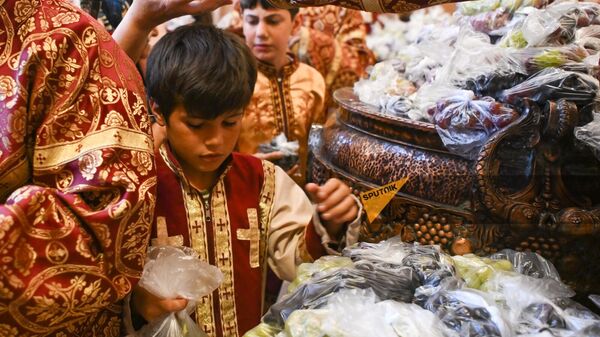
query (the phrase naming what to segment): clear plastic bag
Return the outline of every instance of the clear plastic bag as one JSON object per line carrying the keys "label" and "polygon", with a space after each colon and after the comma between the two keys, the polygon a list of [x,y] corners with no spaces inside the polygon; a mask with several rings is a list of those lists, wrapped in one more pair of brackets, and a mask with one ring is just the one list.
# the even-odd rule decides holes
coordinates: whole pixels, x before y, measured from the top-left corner
{"label": "clear plastic bag", "polygon": [[465,282],[467,287],[478,289],[485,289],[486,282],[496,273],[503,271],[513,271],[513,266],[510,261],[502,259],[494,260],[487,258],[482,258],[472,254],[467,254],[462,256],[453,256],[454,265],[457,271],[457,275],[461,277]]}
{"label": "clear plastic bag", "polygon": [[599,86],[598,80],[589,75],[580,73],[567,71],[556,68],[546,68],[515,87],[503,91],[499,100],[512,104],[516,104],[523,98],[528,97],[539,104],[543,104],[551,100],[556,101],[562,98],[575,103],[579,106],[584,106],[593,103],[596,99]]}
{"label": "clear plastic bag", "polygon": [[519,51],[514,54],[516,56],[521,60],[523,67],[528,74],[533,74],[543,69],[553,67],[558,68],[572,64],[582,63],[589,55],[586,49],[576,44],[564,45],[566,46],[554,47],[528,48]]}
{"label": "clear plastic bag", "polygon": [[189,315],[195,306],[195,302],[199,301],[204,296],[209,294],[219,286],[223,279],[222,273],[215,267],[198,259],[198,255],[194,249],[188,247],[158,246],[150,248],[147,259],[139,285],[158,297],[167,299],[172,298],[184,298],[189,300],[186,310],[176,313],[172,313],[161,319],[151,322],[140,331],[139,336],[166,337],[205,337],[206,335],[196,324]]}
{"label": "clear plastic bag", "polygon": [[587,124],[580,127],[576,127],[574,130],[574,134],[576,139],[584,143],[593,153],[597,160],[600,160],[600,113],[593,113],[593,121]]}
{"label": "clear plastic bag", "polygon": [[367,336],[390,337],[404,336],[417,337],[440,337],[447,336],[445,326],[430,312],[425,310],[414,304],[386,300],[382,301],[369,289],[353,289],[351,290],[343,290],[331,297],[327,305],[318,310],[301,310],[294,312],[286,322],[285,331],[279,336],[292,337],[326,336],[335,337],[362,337]]}
{"label": "clear plastic bag", "polygon": [[428,112],[432,117],[438,133],[444,144],[451,152],[469,159],[474,159],[478,154],[480,149],[495,132],[505,127],[518,118],[519,114],[513,107],[496,101],[490,97],[476,98],[472,92],[463,90],[454,96],[448,97],[438,102],[435,107]]}
{"label": "clear plastic bag", "polygon": [[496,260],[509,260],[515,271],[521,274],[537,278],[551,278],[557,281],[561,281],[559,274],[553,264],[535,252],[520,252],[508,249],[505,249],[491,255],[490,258]]}
{"label": "clear plastic bag", "polygon": [[511,336],[509,326],[505,320],[502,311],[495,304],[494,299],[487,294],[473,289],[468,288],[460,289],[460,284],[448,277],[443,283],[440,290],[432,294],[424,305],[424,308],[431,311],[450,329],[455,331],[459,336],[470,337],[488,336],[493,337],[506,337]]}
{"label": "clear plastic bag", "polygon": [[271,140],[271,142],[263,144],[260,144],[258,150],[262,153],[269,153],[279,151],[283,153],[283,157],[277,160],[272,161],[286,171],[291,169],[298,161],[299,141],[288,141],[284,133],[281,133]]}

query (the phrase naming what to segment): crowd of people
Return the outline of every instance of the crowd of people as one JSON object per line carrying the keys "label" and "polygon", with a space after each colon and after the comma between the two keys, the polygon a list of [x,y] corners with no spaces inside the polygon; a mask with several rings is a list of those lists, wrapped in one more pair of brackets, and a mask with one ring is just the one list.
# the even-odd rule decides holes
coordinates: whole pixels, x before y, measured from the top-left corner
{"label": "crowd of people", "polygon": [[[336,247],[356,242],[362,207],[347,185],[334,178],[321,185],[306,182],[308,134],[312,124],[323,122],[332,111],[332,90],[353,84],[374,60],[364,41],[366,32],[358,11],[330,6],[305,9],[277,9],[265,0],[242,0],[231,7],[238,18],[223,30],[206,23],[191,22],[160,35],[155,28],[183,14],[201,18],[230,0],[134,0],[124,16],[110,16],[110,30],[74,3],[63,0],[4,0],[0,2],[0,198],[0,336],[116,336],[130,334],[167,313],[185,309],[186,299],[162,299],[137,286],[150,245],[180,245],[195,248],[201,259],[218,267],[224,275],[223,284],[196,307],[195,320],[209,336],[239,336],[259,323],[270,293],[277,292],[278,280],[293,280],[298,264],[335,251]],[[299,141],[298,163],[286,172],[272,164],[282,153],[260,153],[259,146],[282,133],[291,141]]]}

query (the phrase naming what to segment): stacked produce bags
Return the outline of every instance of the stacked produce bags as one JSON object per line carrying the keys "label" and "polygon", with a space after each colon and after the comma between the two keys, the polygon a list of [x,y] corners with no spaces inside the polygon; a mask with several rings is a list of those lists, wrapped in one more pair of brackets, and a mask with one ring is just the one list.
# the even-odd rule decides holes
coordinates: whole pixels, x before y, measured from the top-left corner
{"label": "stacked produce bags", "polygon": [[[443,20],[424,20],[422,14],[416,15],[418,31],[406,29],[408,37],[401,39],[402,43],[391,44],[392,29],[411,25],[389,22],[377,31],[382,37],[369,39],[374,51],[383,50],[378,56],[387,58],[371,68],[369,77],[356,83],[354,89],[361,102],[379,106],[382,114],[434,123],[445,146],[452,152],[469,159],[475,159],[482,145],[496,132],[506,127],[531,110],[540,111],[542,121],[557,106],[577,116],[575,134],[577,141],[592,148],[598,156],[597,148],[600,143],[598,109],[600,33],[600,4],[584,2],[556,2],[549,5],[544,2],[486,0],[461,4],[452,19],[442,14]],[[375,43],[381,43],[388,49],[377,47]]]}
{"label": "stacked produce bags", "polygon": [[398,237],[376,244],[361,243],[345,249],[341,257],[324,257],[311,264],[301,265],[296,281],[290,285],[289,293],[273,306],[263,318],[263,323],[247,333],[248,337],[269,336],[286,337],[349,336],[404,336],[408,337],[431,336],[541,336],[600,336],[600,317],[570,299],[574,292],[560,281],[559,275],[550,263],[535,253],[505,250],[483,259],[473,255],[452,257],[440,251],[438,246],[426,246],[401,242]]}

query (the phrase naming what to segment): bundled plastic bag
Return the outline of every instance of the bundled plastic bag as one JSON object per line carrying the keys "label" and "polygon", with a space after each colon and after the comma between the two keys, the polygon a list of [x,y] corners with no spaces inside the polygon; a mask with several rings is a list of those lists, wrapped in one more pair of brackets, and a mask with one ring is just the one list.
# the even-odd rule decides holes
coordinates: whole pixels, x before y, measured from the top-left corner
{"label": "bundled plastic bag", "polygon": [[447,329],[441,323],[431,312],[425,310],[414,304],[396,302],[388,300],[382,301],[377,297],[371,289],[354,289],[341,291],[330,298],[328,304],[321,309],[315,310],[301,310],[294,312],[286,322],[284,332],[279,336],[290,337],[315,337],[319,336],[342,337],[362,337],[367,336],[390,337],[404,336],[409,337],[444,337]]}
{"label": "bundled plastic bag", "polygon": [[283,153],[283,157],[279,159],[274,161],[274,165],[275,164],[279,166],[286,171],[290,170],[298,161],[298,157],[299,141],[288,141],[284,133],[279,134],[279,135],[272,139],[270,143],[262,144],[259,145],[259,152],[264,153],[269,153],[279,151]]}
{"label": "bundled plastic bag", "polygon": [[589,55],[586,49],[576,44],[564,45],[566,46],[555,47],[527,48],[515,53],[515,54],[521,61],[525,70],[529,74],[533,74],[543,69],[552,67],[559,68],[573,64],[578,64],[583,62]]}
{"label": "bundled plastic bag", "polygon": [[551,278],[557,281],[561,281],[559,274],[553,264],[535,252],[520,252],[509,249],[505,249],[491,255],[490,258],[496,260],[505,260],[510,261],[515,271],[523,275],[524,275],[536,278]]}
{"label": "bundled plastic bag", "polygon": [[493,260],[488,258],[482,258],[472,254],[468,254],[461,256],[453,256],[452,258],[457,271],[457,275],[464,279],[467,287],[478,289],[485,289],[486,282],[496,273],[503,271],[512,271],[513,267],[510,261],[502,259]]}
{"label": "bundled plastic bag", "polygon": [[352,260],[346,257],[328,255],[320,258],[312,263],[302,263],[297,269],[296,278],[288,285],[288,292],[292,292],[300,285],[311,279],[311,278],[317,274],[323,275],[322,274],[334,271],[343,268],[352,268],[353,264]]}
{"label": "bundled plastic bag", "polygon": [[598,80],[588,75],[580,73],[567,71],[556,68],[546,68],[515,87],[503,91],[500,98],[501,101],[511,104],[517,104],[521,99],[526,97],[531,99],[539,104],[544,104],[550,100],[556,101],[562,98],[575,103],[578,107],[587,105],[593,103],[597,98],[597,94],[599,86]]}
{"label": "bundled plastic bag", "polygon": [[202,337],[207,336],[189,316],[189,312],[193,311],[196,302],[204,296],[209,294],[219,286],[223,279],[222,273],[215,267],[199,259],[195,250],[188,247],[158,246],[149,248],[148,258],[139,285],[156,296],[167,299],[174,298],[184,298],[189,300],[187,308],[180,312],[172,313],[165,317],[147,325],[140,331],[140,336],[165,337]]}
{"label": "bundled plastic bag", "polygon": [[452,278],[448,278],[443,281],[439,291],[435,292],[424,304],[424,308],[432,312],[450,329],[455,331],[459,336],[466,337],[477,337],[481,336],[500,337],[506,337],[511,336],[510,331],[510,327],[504,319],[502,311],[495,304],[494,299],[487,294],[483,292],[468,288],[461,289],[461,283]]}
{"label": "bundled plastic bag", "polygon": [[474,159],[478,154],[480,149],[495,132],[505,127],[518,118],[519,114],[513,107],[496,101],[490,97],[476,98],[472,92],[463,90],[452,96],[439,101],[435,107],[429,111],[438,132],[444,144],[451,152],[469,159]]}
{"label": "bundled plastic bag", "polygon": [[575,138],[582,142],[587,146],[588,146],[597,159],[600,160],[600,113],[593,113],[593,121],[587,124],[580,127],[575,127],[574,132]]}

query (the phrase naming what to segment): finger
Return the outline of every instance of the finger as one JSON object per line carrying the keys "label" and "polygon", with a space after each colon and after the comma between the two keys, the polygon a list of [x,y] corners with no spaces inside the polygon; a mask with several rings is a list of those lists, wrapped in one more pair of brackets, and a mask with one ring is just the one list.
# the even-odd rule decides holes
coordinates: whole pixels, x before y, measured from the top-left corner
{"label": "finger", "polygon": [[164,312],[177,312],[185,309],[188,303],[188,299],[168,299],[160,301],[160,305]]}
{"label": "finger", "polygon": [[295,165],[289,170],[287,172],[288,175],[291,176],[295,174],[299,171],[299,165],[295,164],[297,165]]}
{"label": "finger", "polygon": [[340,203],[344,201],[350,194],[350,189],[345,185],[341,185],[336,189],[323,198],[321,195],[322,189],[319,191],[318,196],[321,200],[317,209],[319,212],[323,213],[327,212]]}
{"label": "finger", "polygon": [[341,185],[344,185],[341,181],[335,178],[330,178],[324,185],[320,186],[319,185],[319,190],[317,193],[318,202],[325,201],[323,200],[328,199],[331,194],[335,191],[339,189]]}
{"label": "finger", "polygon": [[348,197],[343,200],[335,205],[330,209],[320,214],[321,218],[326,221],[337,223],[343,223],[349,220],[353,219],[352,215],[355,215],[357,210],[355,199]]}
{"label": "finger", "polygon": [[316,200],[316,194],[319,190],[319,186],[317,184],[313,183],[309,183],[305,185],[305,190],[309,195],[310,199],[314,201]]}

